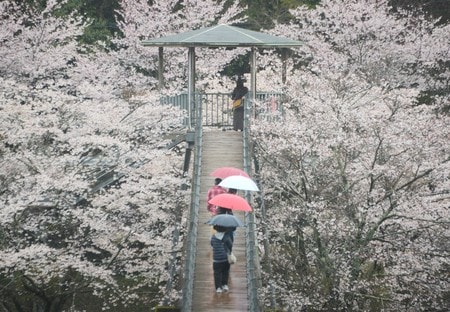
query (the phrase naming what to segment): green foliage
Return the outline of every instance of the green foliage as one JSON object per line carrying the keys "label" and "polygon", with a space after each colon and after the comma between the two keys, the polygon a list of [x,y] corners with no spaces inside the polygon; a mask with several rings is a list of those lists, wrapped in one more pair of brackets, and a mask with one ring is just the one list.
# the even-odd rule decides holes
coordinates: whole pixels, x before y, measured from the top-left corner
{"label": "green foliage", "polygon": [[385,269],[383,264],[375,260],[376,261],[370,261],[366,263],[365,264],[362,268],[362,275],[365,279],[370,280],[383,276],[385,273]]}
{"label": "green foliage", "polygon": [[247,55],[241,55],[233,60],[233,61],[220,72],[220,74],[225,76],[232,77],[236,75],[241,76],[246,73],[250,73],[250,54],[245,54]]}
{"label": "green foliage", "polygon": [[70,14],[73,12],[78,12],[77,14],[81,15],[85,19],[91,21],[80,40],[81,43],[86,44],[94,44],[99,41],[105,42],[109,43],[111,37],[117,33],[118,29],[116,25],[116,21],[115,10],[119,10],[119,4],[118,0],[103,0],[95,1],[73,0],[69,0],[64,6],[61,11],[62,15],[66,14]]}
{"label": "green foliage", "polygon": [[391,0],[390,3],[394,9],[400,8],[405,9],[411,11],[416,11],[419,9],[423,10],[425,13],[435,18],[441,18],[440,24],[447,24],[450,20],[450,0],[435,0],[431,1],[427,0]]}
{"label": "green foliage", "polygon": [[305,5],[311,8],[313,8],[320,3],[320,0],[281,0],[282,4],[288,8],[293,9],[291,8],[295,8],[301,5]]}
{"label": "green foliage", "polygon": [[86,28],[83,35],[80,39],[80,42],[84,44],[88,44],[90,45],[94,44],[99,41],[105,42],[109,42],[112,35],[112,34],[109,28],[108,29],[107,21],[103,20],[96,19],[87,27]]}
{"label": "green foliage", "polygon": [[1,285],[5,285],[2,290],[4,296],[0,297],[2,306],[7,308],[5,311],[36,311],[34,310],[54,312],[62,311],[64,307],[68,305],[69,301],[73,294],[73,290],[70,285],[74,279],[79,279],[80,275],[74,271],[68,272],[59,278],[53,278],[43,287],[37,283],[24,272],[16,271],[13,276],[0,275],[0,281]]}
{"label": "green foliage", "polygon": [[[78,311],[101,311],[104,304],[104,299],[99,298],[90,287],[90,281],[74,270],[70,270],[58,277],[52,278],[49,282],[44,285],[36,283],[32,278],[28,277],[26,273],[17,271],[11,276],[4,274],[0,274],[0,285],[3,285],[2,292],[4,296],[0,297],[1,306],[9,308],[4,311],[33,311],[37,308],[41,311],[57,312],[69,309],[74,308]],[[109,311],[115,312],[128,311],[144,311],[149,306],[157,304],[160,298],[154,295],[158,293],[158,286],[150,286],[146,287],[140,287],[136,290],[140,295],[139,302],[134,302],[127,305],[118,304],[114,307],[110,307]],[[138,277],[128,278],[120,275],[116,275],[116,281],[122,289],[136,286],[139,281]],[[181,311],[175,307],[158,307],[155,311],[176,312]],[[105,290],[111,296],[116,296],[112,291]]]}
{"label": "green foliage", "polygon": [[158,306],[155,308],[155,312],[177,312],[181,311],[180,308],[175,307],[171,306]]}
{"label": "green foliage", "polygon": [[[272,1],[260,0],[240,0],[241,4],[248,7],[247,13],[248,17],[248,23],[242,26],[253,30],[270,29],[274,27],[275,23],[288,23],[291,21],[292,17],[288,10],[304,5],[312,9],[313,9],[320,4],[320,0],[276,0]],[[433,1],[423,0],[391,0],[390,3],[395,10],[399,8],[406,9],[410,11],[422,10],[434,18],[441,18],[440,23],[448,23],[450,19],[449,0],[437,0]]]}
{"label": "green foliage", "polygon": [[[429,69],[429,74],[436,80],[442,82],[443,87],[438,87],[430,86],[430,90],[422,91],[417,98],[417,105],[423,105],[421,104],[430,105],[436,105],[436,98],[440,97],[444,98],[450,93],[450,89],[447,84],[445,84],[446,78],[447,80],[445,73],[450,70],[450,61],[446,60],[442,60],[437,62],[437,66]],[[448,104],[444,104],[437,109],[437,113],[446,114],[448,115],[450,112],[450,104],[446,103]]]}
{"label": "green foliage", "polygon": [[248,6],[247,14],[248,16],[248,24],[244,26],[254,30],[269,29],[274,27],[275,23],[289,23],[293,16],[290,14],[289,10],[297,7],[303,5],[313,8],[320,3],[320,0],[279,0],[275,1],[257,0],[241,0],[241,4]]}

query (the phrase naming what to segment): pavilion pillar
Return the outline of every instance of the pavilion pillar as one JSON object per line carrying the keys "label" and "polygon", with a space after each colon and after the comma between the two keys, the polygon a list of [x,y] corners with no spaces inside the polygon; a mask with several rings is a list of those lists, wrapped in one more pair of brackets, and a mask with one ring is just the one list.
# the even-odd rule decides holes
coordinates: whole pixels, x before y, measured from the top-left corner
{"label": "pavilion pillar", "polygon": [[[190,162],[191,154],[195,145],[195,131],[193,128],[194,118],[199,115],[200,112],[196,111],[201,108],[196,106],[195,99],[195,47],[189,47],[188,52],[188,94],[187,101],[188,117],[187,124],[188,122],[188,127],[185,139],[187,144],[184,164],[183,169],[183,176],[185,177],[188,172]],[[196,120],[196,122],[201,124],[201,120]]]}
{"label": "pavilion pillar", "polygon": [[287,75],[287,59],[288,49],[286,48],[282,48],[281,51],[282,69],[282,84],[284,89],[285,83],[286,85]]}
{"label": "pavilion pillar", "polygon": [[164,64],[163,51],[163,47],[159,47],[158,52],[158,74],[159,90],[162,90],[164,86]]}
{"label": "pavilion pillar", "polygon": [[193,115],[195,112],[196,105],[195,104],[195,48],[193,47],[189,47],[188,54],[188,126],[189,130],[191,130],[193,122]]}
{"label": "pavilion pillar", "polygon": [[[256,249],[256,240],[255,217],[253,213],[246,213],[246,220],[247,224],[246,231],[246,237],[247,241],[246,246],[247,260],[247,276],[249,284],[247,292],[249,311],[256,312],[260,312],[259,301],[257,290],[260,286],[257,281],[260,280],[259,271],[259,261]],[[256,47],[251,47],[250,64],[250,101],[244,101],[244,131],[243,129],[244,142],[249,142],[251,118],[253,119],[256,99]],[[248,149],[244,149],[244,167],[247,172],[250,172],[251,157]],[[251,196],[249,192],[246,192],[246,199],[251,202]]]}
{"label": "pavilion pillar", "polygon": [[252,46],[251,50],[250,61],[250,105],[251,105],[250,109],[253,109],[255,104],[256,96],[256,48]]}

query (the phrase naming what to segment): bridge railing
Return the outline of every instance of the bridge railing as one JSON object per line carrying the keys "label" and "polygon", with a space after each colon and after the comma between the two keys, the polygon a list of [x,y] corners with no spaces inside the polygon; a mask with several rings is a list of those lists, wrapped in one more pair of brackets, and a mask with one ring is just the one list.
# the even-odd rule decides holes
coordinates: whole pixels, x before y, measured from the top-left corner
{"label": "bridge railing", "polygon": [[[254,213],[246,213],[245,217],[246,219],[246,256],[247,278],[248,312],[261,312],[261,305],[258,296],[258,289],[262,287],[260,284],[261,280],[258,251],[257,253],[257,242],[255,218]],[[251,112],[255,110],[256,102],[255,105],[246,105],[247,112],[244,115],[243,142],[243,161],[244,169],[248,174],[252,175],[252,168],[251,163],[252,155],[250,133],[250,127],[249,127]],[[245,194],[247,201],[251,202],[252,198],[250,192],[246,191]]]}
{"label": "bridge railing", "polygon": [[[195,144],[193,174],[190,206],[189,215],[189,222],[187,232],[186,254],[185,253],[183,280],[182,301],[181,312],[192,312],[192,306],[194,279],[198,230],[200,197],[201,179],[201,164],[202,156],[203,130],[201,120],[199,116],[200,122],[195,125]],[[201,105],[196,113],[197,115],[201,110]]]}
{"label": "bridge railing", "polygon": [[[202,107],[202,122],[203,126],[225,127],[229,127],[233,124],[231,93],[196,93],[194,96],[194,106],[190,111],[189,108],[188,93],[181,93],[181,94],[170,96],[164,96],[160,98],[160,103],[178,107],[183,110],[185,115],[184,123],[187,127],[190,119],[192,123],[191,126],[195,126],[199,117],[196,113],[198,106]],[[253,117],[259,119],[265,119],[275,121],[281,119],[284,113],[284,105],[285,98],[282,92],[256,92],[256,100],[253,106]],[[189,111],[191,112],[191,119],[187,115]]]}

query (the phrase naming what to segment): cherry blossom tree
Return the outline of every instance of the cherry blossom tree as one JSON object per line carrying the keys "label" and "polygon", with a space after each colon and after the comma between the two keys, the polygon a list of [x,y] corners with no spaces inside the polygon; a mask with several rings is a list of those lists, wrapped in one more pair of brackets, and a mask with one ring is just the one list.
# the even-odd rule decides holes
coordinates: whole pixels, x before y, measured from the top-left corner
{"label": "cherry blossom tree", "polygon": [[155,305],[167,295],[176,300],[176,294],[165,294],[164,284],[168,279],[168,262],[173,252],[182,250],[172,242],[172,231],[180,225],[188,201],[186,192],[179,190],[180,185],[186,182],[181,173],[182,155],[176,149],[168,151],[166,147],[174,133],[181,131],[181,112],[173,108],[160,106],[157,94],[140,87],[151,84],[151,79],[122,65],[114,54],[94,47],[80,47],[76,40],[86,26],[75,15],[60,17],[55,13],[63,4],[48,0],[45,9],[17,7],[14,1],[3,1],[1,5],[1,44],[0,131],[0,175],[2,207],[0,211],[0,303],[4,311],[27,311],[36,310],[59,311],[69,308],[96,310]]}
{"label": "cherry blossom tree", "polygon": [[[152,39],[181,33],[218,24],[227,24],[238,23],[244,20],[242,13],[244,9],[236,3],[227,4],[223,1],[209,0],[197,0],[180,2],[176,0],[161,0],[153,1],[153,5],[149,6],[147,1],[138,0],[134,1],[120,1],[122,10],[118,13],[119,27],[125,37],[115,40],[116,45],[127,48],[118,51],[117,58],[123,64],[127,64],[130,69],[156,73],[158,64],[158,49],[141,46],[141,41],[145,39]],[[197,87],[202,91],[209,85],[217,86],[217,81],[224,77],[218,77],[217,73],[234,58],[238,55],[246,53],[245,49],[198,49],[196,51],[197,56],[196,71]],[[164,74],[166,82],[167,92],[179,92],[187,88],[187,48],[164,48]]]}
{"label": "cherry blossom tree", "polygon": [[[0,302],[4,311],[84,309],[93,310],[107,309],[123,311],[125,306],[137,308],[178,300],[179,292],[164,288],[169,277],[170,258],[180,262],[181,243],[173,240],[172,233],[183,229],[188,193],[179,189],[182,183],[188,183],[181,172],[182,156],[179,149],[167,150],[166,146],[173,135],[181,131],[183,113],[174,108],[160,106],[155,77],[156,51],[142,48],[140,40],[236,20],[242,9],[237,6],[209,0],[189,1],[181,4],[177,1],[121,1],[121,10],[117,12],[121,36],[112,40],[114,47],[99,42],[94,46],[80,46],[78,39],[89,22],[75,13],[68,15],[61,14],[65,1],[47,1],[44,8],[16,4],[15,0],[1,2],[0,39],[1,73],[0,156],[1,166],[0,177],[2,202],[0,232]],[[175,48],[166,58],[166,78],[171,89],[178,90],[185,84],[186,52]],[[218,49],[215,54],[210,51],[201,52],[221,61],[198,63],[206,78],[218,80],[212,73],[221,68],[237,53]]]}
{"label": "cherry blossom tree", "polygon": [[[180,253],[181,247],[172,243],[172,232],[183,224],[188,193],[178,190],[185,181],[180,170],[181,153],[165,148],[172,135],[181,131],[181,111],[160,105],[155,76],[157,51],[143,48],[139,41],[220,23],[239,21],[240,7],[211,0],[146,2],[138,0],[121,2],[121,10],[117,12],[122,37],[113,39],[114,49],[106,45],[80,46],[77,39],[87,25],[77,15],[61,16],[56,13],[63,3],[48,0],[44,9],[16,5],[14,1],[1,1],[0,40],[0,103],[0,194],[3,206],[0,210],[0,301],[5,311],[78,309],[123,311],[126,307],[147,307],[165,299],[176,301],[178,292],[166,293],[170,255]],[[272,244],[264,259],[274,270],[263,272],[276,291],[280,303],[289,309],[352,310],[444,309],[448,281],[441,276],[448,273],[448,195],[449,183],[447,94],[443,91],[448,84],[449,73],[441,65],[448,60],[449,26],[436,26],[419,16],[391,16],[384,0],[337,3],[326,1],[316,10],[294,10],[295,24],[278,26],[273,33],[304,40],[307,44],[287,64],[296,80],[289,80],[283,127],[264,122],[253,125],[257,160],[266,194],[265,200],[269,216],[260,223],[268,227]],[[198,50],[199,88],[220,88],[222,78],[214,75],[243,50]],[[165,68],[169,89],[179,91],[185,87],[186,50],[167,49]],[[283,86],[272,74],[281,64],[268,53],[260,58],[262,83]]]}
{"label": "cherry blossom tree", "polygon": [[[448,251],[450,170],[448,139],[450,134],[449,117],[443,108],[449,101],[448,93],[435,93],[432,102],[421,102],[421,96],[432,88],[445,89],[449,81],[449,71],[439,65],[448,61],[449,26],[438,26],[420,16],[392,15],[386,1],[324,1],[314,10],[299,8],[292,11],[296,21],[290,25],[279,25],[273,32],[306,42],[288,62],[291,77],[285,87],[288,98],[284,106],[283,124],[258,120],[252,127],[256,147],[255,157],[264,191],[265,210],[259,216],[271,243],[264,251],[263,262],[264,281],[268,288],[262,295],[268,304],[273,294],[279,305],[293,311],[319,311],[328,310],[351,311],[446,310],[449,283],[447,278],[449,261]],[[267,84],[282,85],[273,76],[273,65],[280,67],[276,60],[263,55],[259,62],[264,69],[261,74]],[[439,75],[429,74],[433,69],[438,69]]]}

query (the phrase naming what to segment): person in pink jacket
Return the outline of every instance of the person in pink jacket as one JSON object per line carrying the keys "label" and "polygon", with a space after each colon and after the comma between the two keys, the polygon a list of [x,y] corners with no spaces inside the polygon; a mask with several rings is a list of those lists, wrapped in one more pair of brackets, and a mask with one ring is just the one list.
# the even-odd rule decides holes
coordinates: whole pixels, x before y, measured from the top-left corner
{"label": "person in pink jacket", "polygon": [[219,186],[219,183],[223,180],[219,178],[216,178],[215,181],[215,185],[210,188],[209,189],[207,193],[207,210],[211,212],[212,215],[216,215],[216,208],[218,208],[214,205],[209,203],[210,200],[214,197],[220,194],[228,192],[223,187]]}

